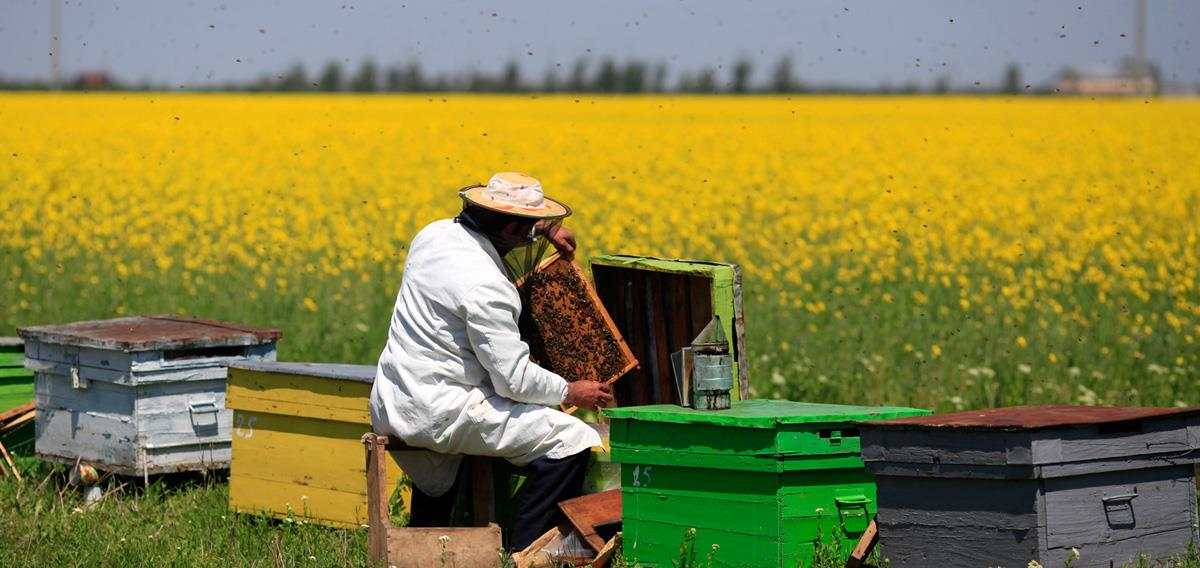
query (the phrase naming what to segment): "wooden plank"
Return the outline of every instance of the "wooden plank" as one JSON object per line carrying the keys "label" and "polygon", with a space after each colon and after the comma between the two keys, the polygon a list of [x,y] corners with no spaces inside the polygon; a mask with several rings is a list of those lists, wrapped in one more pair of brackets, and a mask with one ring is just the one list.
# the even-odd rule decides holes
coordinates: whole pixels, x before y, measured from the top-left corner
{"label": "wooden plank", "polygon": [[560,538],[570,530],[566,525],[560,525],[551,529],[539,537],[523,550],[512,554],[512,560],[517,568],[532,568],[539,562],[542,550],[557,538]]}
{"label": "wooden plank", "polygon": [[268,373],[234,369],[228,381],[226,407],[253,412],[295,416],[342,422],[361,424],[370,427],[369,400],[371,385],[362,382],[295,375]]}
{"label": "wooden plank", "polygon": [[226,370],[218,363],[209,366],[186,369],[173,369],[149,371],[134,371],[77,366],[70,363],[49,361],[40,359],[28,359],[25,364],[39,375],[54,375],[70,377],[73,371],[78,372],[80,378],[90,382],[103,382],[128,386],[139,386],[154,383],[171,383],[218,380],[224,382],[226,378]]}
{"label": "wooden plank", "polygon": [[216,366],[224,369],[227,363],[250,361],[275,361],[277,355],[276,344],[272,342],[259,345],[252,345],[236,348],[219,348],[223,350],[207,353],[198,353],[194,356],[174,355],[172,351],[134,352],[134,362],[131,368],[137,376],[141,376],[142,372],[205,368]]}
{"label": "wooden plank", "polygon": [[18,333],[27,343],[34,340],[44,343],[85,346],[124,351],[135,351],[253,345],[276,341],[283,335],[279,330],[253,327],[232,323],[169,315],[152,315],[77,322],[19,328]]}
{"label": "wooden plank", "polygon": [[0,455],[2,455],[7,467],[18,481],[22,481],[22,478],[12,459],[3,443],[0,443]]}
{"label": "wooden plank", "polygon": [[39,457],[58,456],[73,462],[77,458],[108,471],[119,469],[132,471],[137,462],[136,429],[128,417],[99,414],[45,407],[40,404],[36,416],[36,434],[35,448]]}
{"label": "wooden plank", "polygon": [[459,568],[492,568],[498,564],[503,547],[499,525],[492,524],[486,527],[458,528],[395,528],[387,530],[387,566],[398,568],[424,568],[434,566],[443,566]]}
{"label": "wooden plank", "polygon": [[32,401],[2,412],[0,412],[0,424],[3,424],[16,417],[19,417],[35,409],[35,403]]}
{"label": "wooden plank", "polygon": [[642,306],[644,332],[646,347],[645,366],[647,370],[645,378],[645,386],[648,392],[648,404],[656,404],[662,402],[662,386],[661,375],[663,366],[660,351],[661,338],[660,333],[663,328],[662,316],[660,312],[658,279],[656,274],[648,273],[641,276],[642,285],[641,296],[636,300]]}
{"label": "wooden plank", "polygon": [[383,447],[386,443],[386,438],[381,440],[376,434],[368,433],[360,438],[365,450],[367,481],[368,545],[368,562],[374,566],[386,565],[389,559],[388,548],[388,533],[391,527],[387,507],[389,486],[386,465],[388,460]]}
{"label": "wooden plank", "polygon": [[[622,301],[627,305],[626,312],[631,328],[630,343],[635,356],[640,361],[649,361],[652,354],[648,347],[648,337],[644,322],[647,316],[643,299],[645,294],[645,278],[640,274],[633,272],[626,272],[626,278]],[[647,363],[639,367],[628,380],[635,381],[633,405],[643,405],[650,404],[652,400],[651,390],[651,369]],[[621,401],[623,405],[629,405],[631,401]]]}
{"label": "wooden plank", "polygon": [[472,488],[473,512],[473,521],[476,527],[485,527],[496,520],[495,507],[494,466],[491,458],[484,456],[469,456]]}
{"label": "wooden plank", "polygon": [[349,409],[329,406],[325,407],[274,398],[262,398],[250,395],[239,387],[230,386],[228,393],[227,406],[232,398],[232,408],[260,414],[269,414],[357,424],[368,426],[370,422],[369,408],[365,406],[358,409]]}
{"label": "wooden plank", "polygon": [[190,441],[176,444],[155,446],[141,445],[141,459],[136,473],[152,474],[203,470],[228,469],[230,464],[231,450],[229,441],[209,442]]}
{"label": "wooden plank", "polygon": [[337,380],[347,380],[369,384],[373,383],[377,368],[377,365],[365,365],[301,362],[260,361],[248,360],[232,362],[228,365],[230,369],[289,375],[295,375]]}
{"label": "wooden plank", "polygon": [[611,538],[598,553],[591,565],[592,568],[606,568],[608,564],[614,556],[617,549],[620,545],[623,533],[619,532]]}
{"label": "wooden plank", "polygon": [[667,291],[663,274],[654,274],[650,279],[652,292],[650,301],[654,316],[654,325],[653,330],[655,339],[654,348],[657,365],[656,381],[658,388],[655,403],[667,404],[676,402],[678,397],[674,395],[675,389],[671,374],[671,363],[670,359],[671,347],[669,342],[668,331],[671,324],[667,321],[674,316],[666,308],[666,301]]}
{"label": "wooden plank", "polygon": [[666,291],[665,297],[668,326],[668,350],[673,353],[689,345],[697,334],[691,333],[691,307],[689,299],[688,277],[679,275],[662,274],[663,284]]}
{"label": "wooden plank", "polygon": [[733,332],[733,349],[734,363],[737,370],[739,386],[733,393],[738,400],[747,400],[749,396],[749,380],[748,371],[750,358],[746,351],[745,325],[742,292],[742,274],[740,265],[733,265],[733,298],[734,320],[731,324]]}
{"label": "wooden plank", "polygon": [[284,482],[277,479],[265,479],[244,475],[230,476],[229,485],[229,511],[281,519],[292,517],[316,524],[345,528],[360,528],[368,522],[368,504],[364,492],[348,492]]}
{"label": "wooden plank", "polygon": [[606,541],[597,534],[595,527],[601,525],[622,519],[622,491],[618,488],[594,494],[581,496],[558,503],[559,508],[586,542],[597,552],[604,548]]}
{"label": "wooden plank", "polygon": [[[366,511],[367,501],[366,469],[361,457],[363,449],[360,439],[364,427],[357,425],[270,415],[246,416],[238,410],[231,463],[231,484],[243,478],[257,479],[278,483],[293,491],[308,489],[308,505],[321,511],[322,518],[331,519],[357,526],[362,523],[358,511]],[[284,510],[286,505],[279,497],[296,496],[286,492],[281,495],[277,493],[246,493],[230,497],[232,503],[250,508]],[[384,459],[386,485],[390,488],[403,475],[395,460]],[[411,505],[411,491],[405,487],[401,495],[406,511]],[[325,490],[356,497],[331,497]]]}
{"label": "wooden plank", "polygon": [[700,276],[688,276],[688,297],[691,308],[689,312],[691,328],[689,332],[693,339],[701,333],[706,325],[713,319],[713,301],[712,282],[711,278]]}
{"label": "wooden plank", "polygon": [[[26,423],[35,419],[35,410],[30,409],[23,414],[3,424],[0,428],[0,435],[16,429]],[[31,405],[26,405],[21,408],[27,407]]]}
{"label": "wooden plank", "polygon": [[873,518],[862,535],[845,564],[845,568],[858,568],[862,567],[864,562],[868,559],[879,540],[878,528],[875,520]]}
{"label": "wooden plank", "polygon": [[264,479],[274,479],[303,486],[313,486],[342,491],[360,493],[364,492],[363,479],[365,472],[360,457],[363,450],[359,440],[364,430],[360,425],[265,414],[254,414],[237,411],[234,420],[233,467],[231,476],[248,475]]}

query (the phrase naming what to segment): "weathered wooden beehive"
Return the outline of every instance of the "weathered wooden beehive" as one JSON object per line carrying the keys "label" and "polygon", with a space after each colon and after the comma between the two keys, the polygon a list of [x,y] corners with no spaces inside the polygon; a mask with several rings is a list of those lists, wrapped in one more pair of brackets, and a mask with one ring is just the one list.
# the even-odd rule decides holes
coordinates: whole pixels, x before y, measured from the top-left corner
{"label": "weathered wooden beehive", "polygon": [[36,428],[36,453],[45,459],[71,464],[77,460],[106,471],[126,475],[145,475],[177,471],[222,468],[229,466],[232,413],[224,408],[226,363],[243,359],[274,360],[280,331],[177,316],[144,316],[23,328],[18,330],[26,345],[26,367],[35,372]]}
{"label": "weathered wooden beehive", "polygon": [[[372,430],[369,413],[369,398],[376,366],[260,361],[230,362],[226,406],[233,410],[233,439],[229,506],[232,511],[286,518],[291,516],[324,525],[357,528],[368,521],[366,471],[362,455],[361,435]],[[400,479],[401,472],[393,460],[386,460],[389,486]],[[402,493],[406,508],[410,499],[407,487]]]}
{"label": "weathered wooden beehive", "polygon": [[867,470],[875,474],[879,490],[878,524],[882,552],[892,566],[1024,566],[1034,560],[1045,566],[1063,566],[1074,548],[1081,554],[1070,566],[1110,566],[1135,561],[1140,553],[1162,560],[1185,549],[1197,523],[1194,464],[1200,457],[1200,408],[1143,408],[1037,406],[994,409],[860,424],[863,457]]}
{"label": "weathered wooden beehive", "polygon": [[748,369],[743,355],[746,351],[740,268],[734,264],[689,260],[671,260],[629,255],[606,255],[592,258],[590,262],[596,292],[640,365],[613,387],[619,405],[680,404],[679,389],[672,371],[671,354],[689,345],[715,316],[719,317],[732,357],[737,381],[730,395],[735,400],[747,398],[749,388]]}
{"label": "weathered wooden beehive", "polygon": [[645,566],[670,566],[679,560],[679,547],[688,528],[695,528],[695,548],[702,559],[714,545],[720,545],[713,562],[718,566],[793,566],[810,564],[818,541],[849,553],[875,513],[875,486],[859,456],[859,440],[853,421],[929,414],[921,409],[813,404],[776,400],[735,401],[729,410],[705,411],[671,405],[614,408],[603,411],[611,420],[610,441],[613,461],[621,463],[624,556]]}

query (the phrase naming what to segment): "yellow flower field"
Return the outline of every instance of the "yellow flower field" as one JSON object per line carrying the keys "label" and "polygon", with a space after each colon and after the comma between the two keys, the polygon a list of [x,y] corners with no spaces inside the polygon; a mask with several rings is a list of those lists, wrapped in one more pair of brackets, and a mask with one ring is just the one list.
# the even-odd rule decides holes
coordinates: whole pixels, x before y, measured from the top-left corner
{"label": "yellow flower field", "polygon": [[1025,98],[563,96],[299,96],[128,93],[95,95],[3,94],[0,102],[0,336],[22,325],[154,312],[174,312],[282,327],[281,358],[371,363],[382,346],[409,238],[426,223],[455,214],[456,189],[502,170],[527,171],[578,212],[568,222],[580,238],[583,255],[621,253],[731,261],[744,265],[752,383],[757,394],[817,401],[908,404],[945,410],[1028,402],[1192,405],[1200,366],[1200,103],[1194,100]]}

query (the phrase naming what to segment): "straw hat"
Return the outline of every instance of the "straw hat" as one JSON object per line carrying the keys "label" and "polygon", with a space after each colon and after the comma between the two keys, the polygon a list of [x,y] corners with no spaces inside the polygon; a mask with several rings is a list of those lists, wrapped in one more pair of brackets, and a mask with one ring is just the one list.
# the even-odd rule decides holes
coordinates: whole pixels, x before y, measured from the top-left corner
{"label": "straw hat", "polygon": [[460,195],[466,202],[489,210],[520,217],[553,219],[569,216],[572,212],[570,208],[561,202],[545,197],[540,183],[537,179],[522,173],[514,172],[502,172],[494,175],[486,186],[478,185],[469,187],[460,191]]}

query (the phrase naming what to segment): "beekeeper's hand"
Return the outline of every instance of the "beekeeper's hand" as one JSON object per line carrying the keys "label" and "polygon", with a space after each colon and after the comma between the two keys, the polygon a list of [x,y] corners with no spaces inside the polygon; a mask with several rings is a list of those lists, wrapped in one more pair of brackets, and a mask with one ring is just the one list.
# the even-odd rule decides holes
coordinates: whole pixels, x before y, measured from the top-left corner
{"label": "beekeeper's hand", "polygon": [[580,380],[568,384],[568,392],[564,404],[590,409],[609,406],[614,400],[611,394],[611,388],[608,384],[587,380]]}
{"label": "beekeeper's hand", "polygon": [[564,258],[571,259],[576,248],[576,241],[572,231],[568,228],[559,223],[555,223],[539,222],[535,228],[536,234],[544,235]]}

